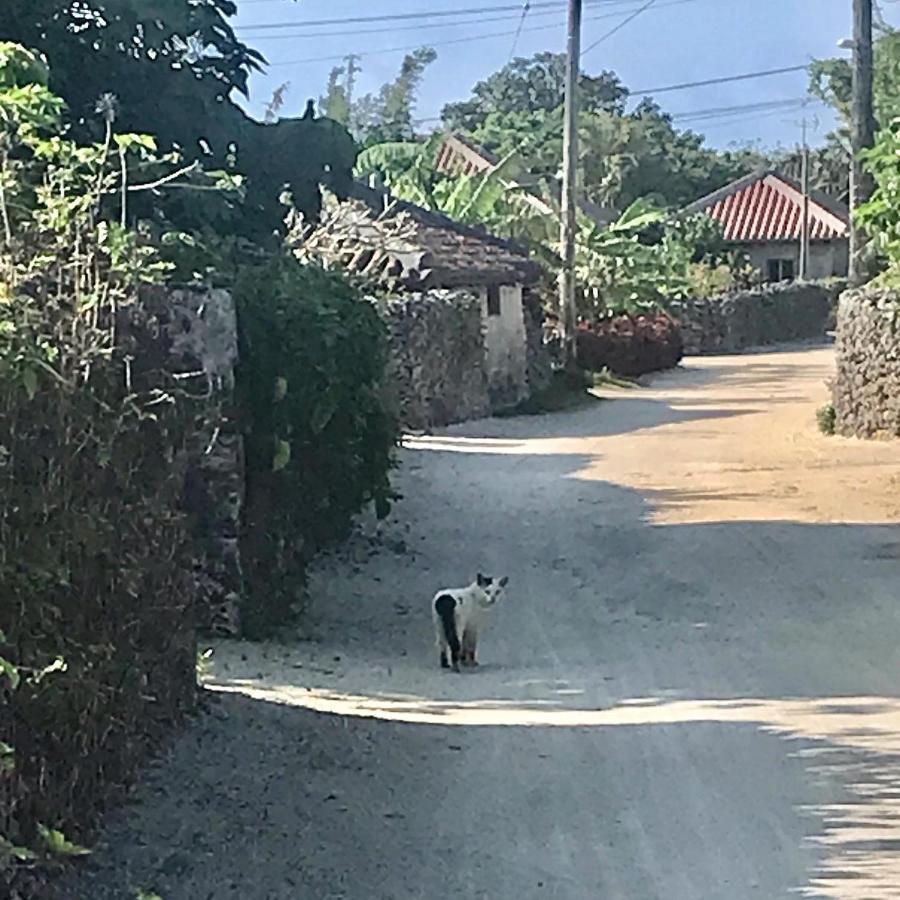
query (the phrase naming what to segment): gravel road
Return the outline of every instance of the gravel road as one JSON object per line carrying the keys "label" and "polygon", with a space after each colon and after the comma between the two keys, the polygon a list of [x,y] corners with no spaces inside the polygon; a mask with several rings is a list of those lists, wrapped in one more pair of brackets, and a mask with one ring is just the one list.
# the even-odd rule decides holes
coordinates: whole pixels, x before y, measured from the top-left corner
{"label": "gravel road", "polygon": [[[578,410],[551,416],[476,422],[407,441],[398,480],[405,499],[379,534],[364,530],[316,571],[314,631],[293,644],[217,644],[210,679],[214,709],[186,730],[148,772],[130,805],[111,815],[94,857],[60,887],[66,900],[160,897],[164,900],[476,900],[768,900],[801,896],[847,900],[900,898],[900,446],[819,436],[814,414],[834,362],[830,348],[796,349],[692,361],[638,390],[614,391]],[[438,670],[427,604],[437,587],[465,583],[479,570],[510,577],[509,594],[482,641],[480,670],[454,675]]]}

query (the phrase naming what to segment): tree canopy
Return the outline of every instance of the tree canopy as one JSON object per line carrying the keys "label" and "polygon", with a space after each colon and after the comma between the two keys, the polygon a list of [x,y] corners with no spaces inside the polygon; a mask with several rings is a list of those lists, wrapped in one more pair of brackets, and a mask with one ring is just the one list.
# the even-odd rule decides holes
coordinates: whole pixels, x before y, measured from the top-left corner
{"label": "tree canopy", "polygon": [[[614,72],[603,72],[596,76],[583,74],[579,81],[579,165],[582,191],[590,201],[622,211],[639,198],[649,198],[662,206],[682,206],[742,175],[761,163],[761,155],[747,151],[724,153],[705,147],[702,135],[679,129],[657,104],[646,98],[629,113],[625,108],[630,93]],[[445,129],[464,132],[476,143],[501,157],[514,153],[525,161],[529,173],[535,178],[556,177],[562,156],[565,58],[562,54],[540,53],[528,59],[518,58],[473,87],[472,98],[445,106],[442,117]]]}
{"label": "tree canopy", "polygon": [[[208,167],[227,168],[245,176],[246,199],[240,210],[218,211],[227,217],[227,226],[261,238],[278,227],[281,215],[278,199],[284,185],[288,185],[298,206],[309,216],[318,213],[320,182],[339,193],[347,189],[356,149],[345,129],[327,120],[299,117],[264,126],[249,119],[232,98],[235,93],[246,94],[249,76],[266,64],[262,55],[238,39],[228,20],[237,10],[233,0],[58,0],[4,0],[0,7],[0,40],[16,42],[41,52],[50,63],[51,89],[65,100],[74,132],[87,140],[101,136],[104,122],[95,112],[102,97],[105,108],[114,111],[118,129],[153,134],[161,149],[177,148],[186,163],[197,161]],[[174,203],[171,208],[187,212],[184,204]]]}
{"label": "tree canopy", "polygon": [[438,57],[433,48],[423,47],[405,56],[395,79],[384,84],[378,92],[356,97],[354,92],[357,74],[361,71],[355,55],[348,55],[343,65],[332,69],[320,105],[324,115],[347,126],[356,140],[364,146],[380,143],[412,140],[416,133],[413,112],[421,82],[427,69]]}

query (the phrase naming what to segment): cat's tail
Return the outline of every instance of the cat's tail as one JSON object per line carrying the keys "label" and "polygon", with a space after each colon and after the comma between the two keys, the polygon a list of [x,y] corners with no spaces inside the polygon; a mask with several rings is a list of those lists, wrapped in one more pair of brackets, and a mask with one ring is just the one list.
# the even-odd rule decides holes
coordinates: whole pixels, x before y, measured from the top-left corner
{"label": "cat's tail", "polygon": [[451,656],[454,667],[458,664],[460,656],[460,640],[457,632],[455,615],[456,599],[448,594],[442,594],[435,600],[434,609],[441,621],[445,637],[451,651]]}

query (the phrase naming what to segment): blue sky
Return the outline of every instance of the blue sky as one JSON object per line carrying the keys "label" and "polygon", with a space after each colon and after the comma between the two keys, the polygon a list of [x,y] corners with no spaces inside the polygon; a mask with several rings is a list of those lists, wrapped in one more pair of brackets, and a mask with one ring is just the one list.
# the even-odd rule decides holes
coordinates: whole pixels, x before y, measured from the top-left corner
{"label": "blue sky", "polygon": [[[436,117],[445,102],[467,98],[473,84],[508,62],[520,14],[512,9],[520,0],[396,0],[237,0],[239,11],[235,23],[242,38],[265,54],[271,64],[267,72],[252,79],[250,110],[257,115],[278,85],[290,82],[284,115],[300,114],[307,98],[320,96],[332,66],[341,64],[336,58],[351,52],[363,54],[358,92],[374,91],[397,73],[406,46],[434,45],[439,58],[428,70],[421,88],[417,117]],[[838,55],[837,41],[851,32],[851,0],[656,0],[656,4],[582,57],[583,68],[590,73],[612,68],[632,90],[808,63],[813,58]],[[798,99],[806,94],[806,73],[798,72],[756,80],[664,93],[657,98],[668,112],[675,114],[746,104]],[[757,142],[769,148],[798,142],[800,107],[792,109],[741,112],[692,126],[717,147]],[[561,52],[565,46],[565,5],[561,0],[533,1],[515,52],[520,57],[547,50]],[[647,0],[585,0],[583,46],[587,47],[642,6]],[[353,17],[489,8],[505,7],[495,11],[455,16],[415,17],[384,22],[347,23]],[[820,122],[810,137],[821,139],[833,123],[828,111],[819,107],[807,111]],[[333,20],[336,24],[268,29],[257,26],[307,22],[311,20]],[[889,22],[900,25],[900,14],[887,5]]]}

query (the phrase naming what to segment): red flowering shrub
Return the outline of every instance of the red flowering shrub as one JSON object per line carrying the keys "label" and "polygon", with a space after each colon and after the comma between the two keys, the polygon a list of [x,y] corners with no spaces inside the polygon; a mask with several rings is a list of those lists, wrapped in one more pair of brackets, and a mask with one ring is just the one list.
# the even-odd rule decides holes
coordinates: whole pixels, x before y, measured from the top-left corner
{"label": "red flowering shrub", "polygon": [[600,320],[594,323],[580,326],[577,335],[577,353],[579,366],[597,372],[607,367],[614,375],[635,376],[675,367],[683,357],[683,342],[678,323],[664,313],[655,313],[647,315],[622,314]]}

